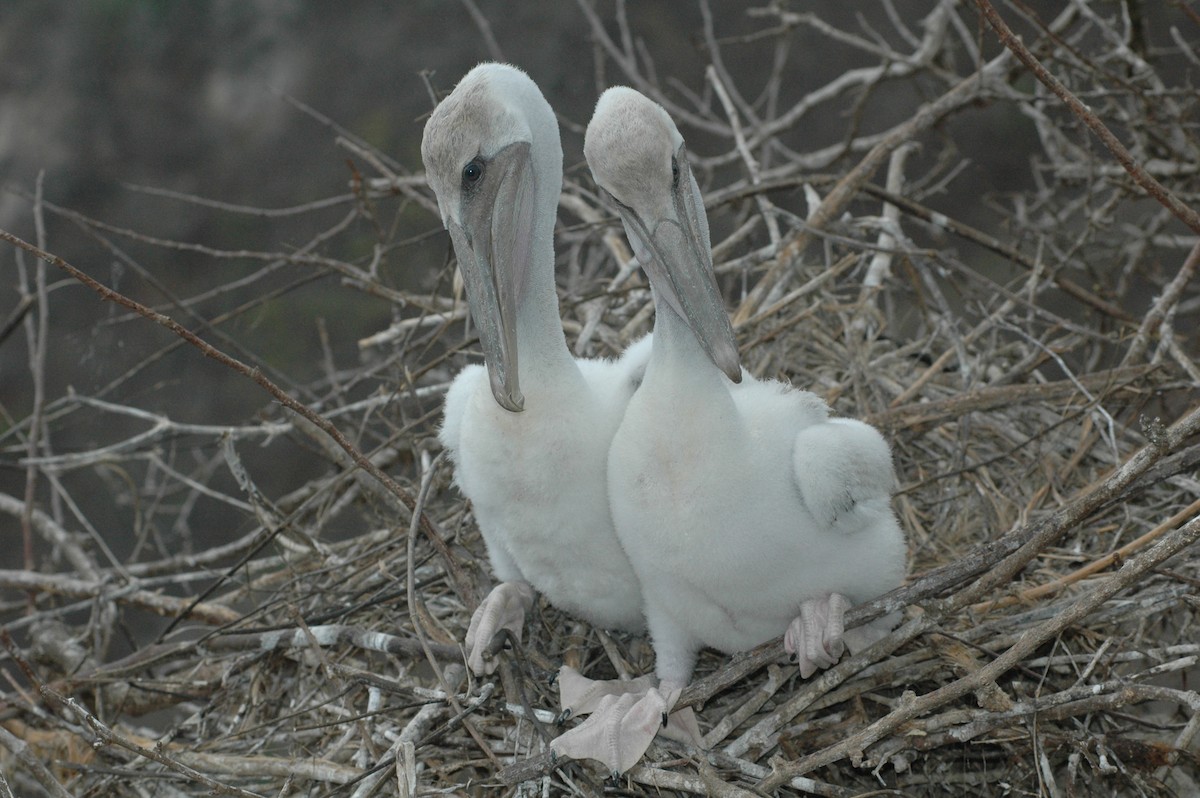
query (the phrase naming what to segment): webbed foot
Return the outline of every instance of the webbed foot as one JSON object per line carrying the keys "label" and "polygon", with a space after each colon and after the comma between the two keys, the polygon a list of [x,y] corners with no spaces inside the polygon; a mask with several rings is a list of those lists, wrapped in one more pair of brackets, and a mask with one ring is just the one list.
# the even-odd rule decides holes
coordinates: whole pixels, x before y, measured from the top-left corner
{"label": "webbed foot", "polygon": [[[579,759],[592,759],[601,762],[610,771],[622,774],[639,761],[656,735],[661,732],[670,739],[701,745],[702,737],[694,714],[690,707],[671,712],[683,689],[665,685],[661,688],[644,687],[634,692],[602,692],[592,708],[592,714],[586,721],[551,742],[551,750],[556,755]],[[644,681],[640,679],[616,683],[630,685]],[[663,718],[669,720],[664,728]]]}

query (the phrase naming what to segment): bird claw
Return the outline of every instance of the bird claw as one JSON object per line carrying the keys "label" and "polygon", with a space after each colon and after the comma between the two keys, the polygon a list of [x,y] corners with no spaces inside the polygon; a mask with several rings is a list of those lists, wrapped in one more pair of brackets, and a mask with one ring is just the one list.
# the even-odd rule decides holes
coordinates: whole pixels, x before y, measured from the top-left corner
{"label": "bird claw", "polygon": [[694,711],[689,706],[669,713],[668,722],[660,732],[666,738],[703,748],[704,742]]}
{"label": "bird claw", "polygon": [[473,614],[464,644],[468,652],[468,665],[475,675],[491,674],[497,667],[495,656],[513,641],[520,643],[526,610],[532,606],[534,595],[532,586],[524,582],[505,582],[496,586],[480,604]]}

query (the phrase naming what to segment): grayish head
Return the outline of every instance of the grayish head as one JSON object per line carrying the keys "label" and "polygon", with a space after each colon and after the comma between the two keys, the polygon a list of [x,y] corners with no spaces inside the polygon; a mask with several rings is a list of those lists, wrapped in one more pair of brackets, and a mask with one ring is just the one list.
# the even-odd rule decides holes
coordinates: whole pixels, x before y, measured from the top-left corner
{"label": "grayish head", "polygon": [[473,68],[435,110],[426,124],[421,148],[428,182],[435,193],[444,226],[451,234],[472,315],[479,332],[494,396],[500,405],[516,413],[524,407],[518,377],[516,316],[529,274],[531,252],[551,245],[554,212],[562,180],[562,155],[556,118],[535,83],[519,69],[505,64],[485,63]]}
{"label": "grayish head", "polygon": [[631,88],[613,87],[600,97],[585,136],[585,155],[597,184],[615,202],[634,252],[654,287],[656,300],[664,303],[686,322],[714,364],[736,383],[741,380],[740,359],[731,326],[716,284],[711,258],[708,224],[699,188],[691,171],[683,138],[665,109]]}

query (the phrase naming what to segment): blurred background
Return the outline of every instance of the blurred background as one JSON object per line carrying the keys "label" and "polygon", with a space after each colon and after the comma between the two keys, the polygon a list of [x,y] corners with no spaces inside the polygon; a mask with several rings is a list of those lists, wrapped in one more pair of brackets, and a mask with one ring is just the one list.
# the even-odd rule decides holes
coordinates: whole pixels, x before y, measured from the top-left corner
{"label": "blurred background", "polygon": [[[264,369],[297,393],[336,367],[366,357],[357,342],[418,311],[377,292],[348,288],[336,270],[274,263],[260,254],[293,251],[339,223],[355,204],[354,181],[379,174],[372,157],[398,176],[420,175],[420,133],[432,102],[478,61],[501,57],[528,70],[560,115],[569,180],[590,184],[582,164],[582,131],[600,89],[623,78],[600,52],[585,12],[592,3],[509,3],[498,0],[314,3],[265,0],[173,3],[155,0],[5,0],[0,13],[0,226],[33,242],[35,193],[44,197],[45,247],[110,285],[204,333],[209,319],[234,311],[213,341],[237,340],[231,353]],[[261,412],[265,398],[258,387],[186,347],[163,353],[171,337],[51,270],[46,397],[92,393],[185,422],[236,424]],[[1041,148],[1034,121],[1013,103],[992,102],[961,110],[921,137],[923,148],[908,161],[910,174],[938,173],[945,180],[923,200],[932,208],[1002,237],[1012,235],[1013,198],[1037,188]],[[851,69],[879,63],[862,48],[843,46],[812,23],[791,26],[786,61],[778,65],[772,18],[788,7],[715,0],[707,5],[728,71],[753,102],[774,65],[781,69],[775,106],[782,109]],[[398,291],[445,294],[448,245],[435,217],[410,196],[382,197],[321,247],[331,258],[375,264],[380,283]],[[664,92],[685,102],[692,95],[714,102],[705,82],[704,10],[698,3],[597,3],[591,12],[617,38],[622,16]],[[807,153],[894,125],[945,88],[926,75],[831,95],[778,137],[780,146]],[[1174,46],[1175,35],[1197,40],[1195,15],[1184,3],[1127,2],[1131,40],[1175,86],[1189,87],[1196,67]],[[906,49],[905,25],[916,25],[936,3],[911,0],[865,4],[820,0],[795,6],[830,26]],[[0,344],[0,433],[29,414],[33,399],[28,342],[17,327]],[[57,453],[84,451],[145,427],[143,421],[107,415],[103,424],[76,414],[56,423],[50,444]],[[248,454],[265,479],[296,485],[322,466],[286,445]],[[20,273],[32,275],[32,263],[0,248],[0,320],[14,322],[21,304]],[[0,492],[23,494],[22,444],[10,432],[0,455]],[[988,57],[999,48],[967,3],[957,22]],[[683,124],[691,151],[701,158],[728,151],[728,142]],[[94,473],[76,473],[80,497],[111,495]],[[101,500],[83,513],[99,526],[126,524]],[[1119,211],[1135,225],[1159,211],[1151,202],[1133,201]],[[742,166],[730,163],[707,170],[710,187],[737,177]],[[1060,3],[1019,5],[1027,18],[1052,17]],[[799,189],[775,201],[803,216],[806,207]],[[845,172],[861,155],[828,158],[827,173]],[[1090,57],[1102,58],[1112,45],[1089,34]],[[714,241],[729,231],[730,220],[714,213]],[[15,532],[12,518],[0,515],[0,535],[8,541]],[[1117,264],[1112,255],[1084,261],[1097,270]],[[969,72],[972,64],[938,63],[935,69]],[[1074,132],[1074,144],[1092,151],[1087,134]],[[1184,230],[1170,219],[1157,224],[1166,233]],[[1136,305],[1153,287],[1123,296]],[[986,268],[996,257],[982,254],[974,261]],[[0,554],[0,565],[12,566],[11,550]],[[436,414],[437,398],[421,410]]]}

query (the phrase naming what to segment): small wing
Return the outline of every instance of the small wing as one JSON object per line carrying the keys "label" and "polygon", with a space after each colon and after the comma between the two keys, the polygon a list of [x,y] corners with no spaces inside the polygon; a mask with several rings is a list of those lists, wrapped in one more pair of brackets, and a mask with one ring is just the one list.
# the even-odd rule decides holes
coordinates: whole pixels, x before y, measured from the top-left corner
{"label": "small wing", "polygon": [[890,447],[876,429],[860,421],[849,419],[833,419],[804,428],[797,436],[792,450],[796,483],[805,504],[814,517],[823,527],[852,531],[862,526],[856,519],[862,509],[871,508],[873,518],[880,509],[887,507],[896,482]]}

